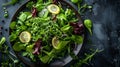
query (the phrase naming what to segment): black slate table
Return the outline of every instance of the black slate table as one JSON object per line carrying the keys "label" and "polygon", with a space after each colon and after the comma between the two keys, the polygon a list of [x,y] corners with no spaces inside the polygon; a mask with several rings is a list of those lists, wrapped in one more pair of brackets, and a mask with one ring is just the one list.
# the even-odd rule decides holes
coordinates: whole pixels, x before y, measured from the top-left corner
{"label": "black slate table", "polygon": [[[91,37],[88,32],[86,32],[85,37],[84,43],[82,48],[79,54],[79,57],[82,57],[85,52],[89,53],[89,49],[97,49],[104,50],[101,52],[96,54],[93,59],[89,62],[89,65],[83,65],[83,67],[120,67],[120,20],[119,22],[120,16],[120,0],[84,0],[86,3],[93,6],[93,12],[89,13],[89,12],[85,14],[84,18],[88,18],[92,19],[93,23],[93,34]],[[26,0],[20,0],[22,1],[13,6],[12,5],[7,7],[8,13],[9,13],[9,17],[8,18],[4,18],[4,14],[2,6],[2,4],[7,2],[11,0],[0,0],[0,26],[2,26],[3,27],[2,32],[0,35],[0,37],[5,36],[8,40],[9,32],[8,34],[9,30],[9,26],[11,19],[15,12],[20,6],[20,5],[24,4]],[[66,66],[69,67],[71,63],[75,63],[73,62],[72,62]],[[1,57],[1,53],[0,52],[0,57]],[[4,23],[3,21],[4,19]],[[0,59],[1,61],[1,58]]]}

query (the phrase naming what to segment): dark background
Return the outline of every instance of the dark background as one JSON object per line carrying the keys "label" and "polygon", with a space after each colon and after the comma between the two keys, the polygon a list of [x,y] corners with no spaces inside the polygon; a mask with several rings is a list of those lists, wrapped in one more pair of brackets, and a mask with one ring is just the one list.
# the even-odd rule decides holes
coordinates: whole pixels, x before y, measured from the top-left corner
{"label": "dark background", "polygon": [[[85,13],[84,18],[90,18],[93,22],[93,34],[91,37],[88,32],[86,32],[85,37],[84,43],[82,48],[79,54],[79,57],[83,57],[84,55],[84,53],[89,53],[91,52],[90,49],[97,49],[104,50],[101,52],[96,54],[89,64],[90,65],[83,65],[83,67],[120,67],[120,20],[119,22],[120,16],[120,0],[84,0],[86,3],[93,6],[93,12],[89,12]],[[4,36],[8,39],[6,40],[9,41],[8,37],[9,33],[8,30],[9,32],[9,24],[11,20],[11,19],[15,12],[20,6],[21,5],[26,2],[24,1],[26,0],[20,0],[22,1],[13,6],[12,5],[7,7],[8,13],[9,13],[9,17],[7,18],[8,19],[4,18],[4,13],[3,9],[2,4],[7,2],[11,0],[0,0],[0,26],[4,27],[3,28],[2,30],[1,28],[2,34],[0,32],[0,37],[3,36]],[[73,64],[76,62],[70,62]],[[69,66],[70,66],[70,64],[66,65]],[[4,20],[5,22],[2,21]],[[1,57],[0,59],[1,61]]]}

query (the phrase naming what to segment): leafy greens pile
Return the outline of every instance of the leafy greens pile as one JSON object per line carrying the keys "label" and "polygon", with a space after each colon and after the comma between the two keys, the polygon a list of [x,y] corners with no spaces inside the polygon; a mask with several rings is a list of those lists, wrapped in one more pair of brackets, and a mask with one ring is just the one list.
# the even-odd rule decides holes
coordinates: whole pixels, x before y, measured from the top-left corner
{"label": "leafy greens pile", "polygon": [[16,20],[11,22],[10,26],[11,32],[10,36],[10,40],[13,45],[13,49],[17,52],[21,52],[23,56],[30,58],[32,59],[30,60],[36,62],[36,58],[37,58],[44,63],[48,63],[55,59],[60,59],[66,56],[66,54],[71,55],[73,52],[75,45],[80,44],[83,42],[83,38],[82,35],[84,32],[84,28],[83,24],[79,23],[79,19],[76,17],[75,13],[72,9],[68,8],[68,6],[64,8],[62,4],[56,0],[55,2],[51,0],[47,0],[45,3],[43,0],[38,0],[35,2],[31,1],[26,5],[27,11],[24,11],[20,12]]}

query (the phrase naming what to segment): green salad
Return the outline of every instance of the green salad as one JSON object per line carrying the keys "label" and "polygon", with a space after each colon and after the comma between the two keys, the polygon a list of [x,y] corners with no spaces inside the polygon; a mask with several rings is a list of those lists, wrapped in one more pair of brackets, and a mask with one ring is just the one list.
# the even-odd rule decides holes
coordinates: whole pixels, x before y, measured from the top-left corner
{"label": "green salad", "polygon": [[83,43],[83,36],[82,36],[84,33],[84,28],[83,24],[79,22],[79,20],[76,16],[75,12],[68,6],[63,6],[61,2],[59,2],[56,0],[54,2],[51,0],[46,0],[46,2],[45,2],[42,0],[38,0],[35,2],[31,1],[27,3],[26,8],[26,10],[21,11],[17,16],[17,17],[18,18],[11,22],[10,27],[11,30],[9,38],[10,38],[10,42],[12,43],[12,48],[13,46],[14,51],[19,52],[24,56],[31,59],[31,61],[36,62],[38,59],[44,63],[49,63],[54,60],[57,59],[61,59],[67,55],[72,55],[76,45]]}

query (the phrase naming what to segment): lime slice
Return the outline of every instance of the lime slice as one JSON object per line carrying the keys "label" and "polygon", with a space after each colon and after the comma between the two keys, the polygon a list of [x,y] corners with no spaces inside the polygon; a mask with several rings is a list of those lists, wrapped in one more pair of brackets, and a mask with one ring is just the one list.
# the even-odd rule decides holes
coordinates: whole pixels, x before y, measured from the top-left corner
{"label": "lime slice", "polygon": [[58,14],[60,12],[60,8],[56,5],[54,4],[52,4],[47,7],[49,11],[50,12],[54,14]]}
{"label": "lime slice", "polygon": [[28,43],[31,39],[31,35],[28,31],[24,31],[20,34],[19,38],[22,43]]}
{"label": "lime slice", "polygon": [[52,40],[52,45],[56,50],[58,48],[59,40],[58,41],[57,37],[53,37]]}

